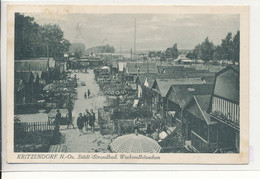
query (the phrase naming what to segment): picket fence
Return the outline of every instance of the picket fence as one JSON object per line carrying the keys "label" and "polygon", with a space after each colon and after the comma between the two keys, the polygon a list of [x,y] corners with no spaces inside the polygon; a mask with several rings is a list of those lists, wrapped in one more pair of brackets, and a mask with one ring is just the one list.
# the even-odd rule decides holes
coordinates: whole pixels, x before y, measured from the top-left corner
{"label": "picket fence", "polygon": [[24,122],[22,123],[15,123],[14,128],[15,131],[32,132],[39,131],[45,131],[54,130],[54,128],[55,126],[49,122]]}

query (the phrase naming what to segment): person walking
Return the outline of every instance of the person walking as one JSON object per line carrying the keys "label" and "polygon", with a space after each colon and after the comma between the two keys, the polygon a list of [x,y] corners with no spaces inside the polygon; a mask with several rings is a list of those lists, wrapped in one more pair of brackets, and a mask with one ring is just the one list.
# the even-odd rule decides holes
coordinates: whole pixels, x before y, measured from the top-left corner
{"label": "person walking", "polygon": [[94,127],[96,118],[95,117],[95,112],[94,114],[93,109],[91,109],[90,112],[90,119],[89,124],[90,122],[91,131],[94,132]]}
{"label": "person walking", "polygon": [[73,123],[72,116],[72,112],[69,108],[67,115],[67,130],[71,124],[72,128],[73,126],[73,130],[75,128]]}
{"label": "person walking", "polygon": [[87,91],[88,97],[89,99],[91,94],[89,89]]}
{"label": "person walking", "polygon": [[79,136],[83,135],[84,134],[83,131],[84,123],[82,113],[79,113],[79,117],[77,119],[77,124],[79,132]]}
{"label": "person walking", "polygon": [[87,99],[87,93],[85,91],[84,96],[84,98]]}

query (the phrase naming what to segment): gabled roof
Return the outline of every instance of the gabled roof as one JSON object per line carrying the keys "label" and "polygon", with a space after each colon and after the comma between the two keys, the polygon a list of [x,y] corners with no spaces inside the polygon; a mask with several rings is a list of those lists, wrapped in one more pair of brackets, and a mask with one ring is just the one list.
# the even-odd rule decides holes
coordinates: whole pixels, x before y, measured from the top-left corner
{"label": "gabled roof", "polygon": [[193,96],[189,102],[185,105],[185,109],[192,114],[197,117],[201,119],[201,120],[205,120],[205,122],[209,125],[215,124],[217,123],[216,121],[212,121],[210,117],[210,114],[206,112],[210,103],[210,100],[211,96],[209,95],[195,95],[197,96]]}
{"label": "gabled roof", "polygon": [[168,91],[172,85],[186,85],[199,84],[203,84],[203,81],[199,78],[181,78],[177,79],[156,79],[153,86],[154,88],[154,85],[157,85],[160,92],[163,97],[165,97]]}
{"label": "gabled roof", "polygon": [[240,84],[239,73],[239,67],[237,66],[229,66],[227,67],[216,74],[214,88],[213,95],[215,95],[223,98],[230,101],[237,103],[239,103],[240,93]]}
{"label": "gabled roof", "polygon": [[166,97],[171,101],[183,108],[190,99],[195,95],[209,95],[212,93],[213,85],[211,84],[193,84],[191,85],[172,85],[168,92],[167,93]]}
{"label": "gabled roof", "polygon": [[42,77],[42,71],[32,71],[32,73],[37,73],[39,78],[41,79]]}

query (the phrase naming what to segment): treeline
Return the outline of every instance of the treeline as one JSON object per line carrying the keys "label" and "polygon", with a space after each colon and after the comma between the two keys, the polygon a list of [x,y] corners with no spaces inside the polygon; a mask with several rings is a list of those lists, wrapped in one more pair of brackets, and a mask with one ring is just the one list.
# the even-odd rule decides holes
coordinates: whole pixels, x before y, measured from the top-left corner
{"label": "treeline", "polygon": [[174,44],[173,46],[168,48],[164,51],[150,51],[148,52],[148,56],[151,58],[160,58],[161,61],[165,61],[167,59],[165,58],[177,59],[179,55],[179,51],[177,45],[178,44]]}
{"label": "treeline", "polygon": [[103,46],[98,46],[87,49],[87,53],[90,53],[88,54],[93,53],[113,53],[115,52],[115,48],[112,46],[108,44]]}
{"label": "treeline", "polygon": [[224,39],[222,39],[221,45],[219,45],[215,46],[210,40],[209,42],[208,36],[205,40],[205,41],[200,44],[196,45],[192,52],[189,52],[186,56],[187,58],[194,59],[201,59],[207,62],[211,60],[228,60],[234,62],[232,63],[239,62],[240,55],[240,31],[237,31],[237,32],[233,37],[231,32],[228,33]]}
{"label": "treeline", "polygon": [[[205,41],[200,44],[196,45],[194,49],[186,54],[186,57],[190,59],[201,59],[207,62],[211,60],[228,60],[234,62],[232,63],[239,62],[240,55],[240,31],[237,31],[237,32],[233,37],[231,32],[230,31],[222,41],[220,45],[214,45],[213,42],[209,41],[208,36],[205,40]],[[177,59],[180,53],[177,47],[177,44],[172,45],[174,46],[168,48],[164,51],[149,51],[147,55],[151,58],[158,58],[162,61],[164,61],[168,58],[175,59]]]}
{"label": "treeline", "polygon": [[34,18],[29,16],[25,16],[19,13],[15,13],[15,60],[19,60],[31,58],[48,57],[46,56],[57,58],[63,57],[64,53],[68,53],[70,45],[70,42],[64,38],[64,33],[58,25],[53,25],[49,24],[45,25],[40,25],[35,22]]}

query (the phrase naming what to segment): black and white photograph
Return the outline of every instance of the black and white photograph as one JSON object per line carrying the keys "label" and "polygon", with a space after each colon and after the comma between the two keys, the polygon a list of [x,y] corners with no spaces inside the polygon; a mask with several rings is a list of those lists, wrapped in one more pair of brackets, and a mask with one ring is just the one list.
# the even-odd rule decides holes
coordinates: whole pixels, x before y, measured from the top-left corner
{"label": "black and white photograph", "polygon": [[[96,13],[86,12],[63,13],[51,11],[33,12],[15,11],[13,29],[14,33],[13,66],[13,117],[12,121],[13,135],[13,153],[17,154],[16,159],[26,159],[27,154],[36,154],[36,159],[41,159],[41,153],[83,154],[75,156],[71,155],[72,159],[89,159],[95,154],[104,154],[111,159],[129,159],[158,160],[159,154],[211,154],[217,156],[223,154],[241,154],[241,77],[240,73],[241,55],[241,13],[235,13],[147,13],[143,13],[139,11],[114,13],[110,12]],[[69,159],[70,155],[66,155],[65,159]]]}

